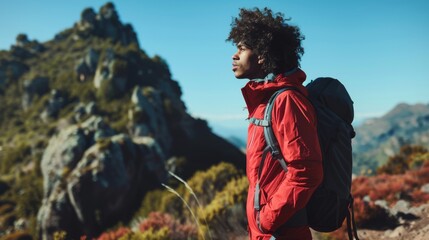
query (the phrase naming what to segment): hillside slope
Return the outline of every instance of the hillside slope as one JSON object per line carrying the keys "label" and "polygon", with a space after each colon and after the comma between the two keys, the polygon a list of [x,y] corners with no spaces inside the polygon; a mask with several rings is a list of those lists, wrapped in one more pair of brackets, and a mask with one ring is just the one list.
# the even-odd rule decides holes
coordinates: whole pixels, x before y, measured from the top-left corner
{"label": "hillside slope", "polygon": [[390,156],[399,151],[400,147],[407,144],[420,145],[425,147],[429,147],[429,104],[418,104],[412,105],[403,103],[398,105],[382,117],[368,120],[356,128],[356,136],[353,140],[354,162],[354,171],[356,174],[367,173],[369,169],[373,171],[378,167],[384,164]]}
{"label": "hillside slope", "polygon": [[188,114],[185,104],[181,99],[182,92],[178,82],[172,79],[168,66],[160,56],[149,56],[141,49],[132,25],[122,23],[113,3],[107,3],[97,12],[91,8],[84,9],[76,23],[58,34],[51,40],[43,43],[29,39],[26,34],[19,34],[14,45],[7,51],[0,52],[0,235],[20,229],[30,232],[37,238],[52,238],[54,233],[63,230],[74,234],[77,238],[84,233],[90,236],[95,236],[105,229],[120,222],[128,222],[139,207],[146,192],[171,181],[169,171],[187,179],[198,170],[204,170],[221,162],[229,162],[243,172],[245,162],[243,153],[227,141],[214,134],[203,119],[195,119]]}

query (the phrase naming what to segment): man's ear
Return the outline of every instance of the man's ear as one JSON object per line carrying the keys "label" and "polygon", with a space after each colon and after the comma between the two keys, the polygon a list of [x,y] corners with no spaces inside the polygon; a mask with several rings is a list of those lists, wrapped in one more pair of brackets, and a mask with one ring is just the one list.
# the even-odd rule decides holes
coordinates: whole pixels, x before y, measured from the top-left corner
{"label": "man's ear", "polygon": [[263,64],[265,60],[262,56],[258,56],[258,64],[262,65]]}

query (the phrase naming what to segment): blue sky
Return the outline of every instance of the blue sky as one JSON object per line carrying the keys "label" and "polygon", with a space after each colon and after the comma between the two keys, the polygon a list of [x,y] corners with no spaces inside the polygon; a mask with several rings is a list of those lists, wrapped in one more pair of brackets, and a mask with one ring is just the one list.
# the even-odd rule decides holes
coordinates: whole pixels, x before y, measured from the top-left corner
{"label": "blue sky", "polygon": [[[429,102],[429,9],[429,0],[364,0],[356,1],[334,0],[315,1],[303,0],[222,0],[212,1],[122,0],[113,2],[122,22],[132,24],[137,35],[142,49],[152,56],[157,54],[163,57],[169,65],[173,78],[179,82],[188,111],[194,116],[206,119],[215,130],[223,135],[245,133],[247,112],[242,108],[245,106],[240,89],[247,81],[234,79],[231,69],[231,57],[235,50],[234,46],[225,40],[228,35],[232,18],[238,14],[240,7],[250,8],[267,6],[275,12],[281,12],[292,18],[291,23],[299,26],[306,38],[303,43],[305,50],[301,65],[310,80],[320,76],[330,76],[340,79],[347,88],[355,103],[355,122],[360,123],[363,119],[382,116],[397,104],[403,102],[411,104]],[[56,33],[72,26],[80,18],[80,14],[85,7],[92,7],[96,12],[108,1],[90,0],[57,1],[51,0],[29,1],[15,0],[13,1],[2,1],[0,9],[0,50],[7,50],[15,41],[16,36],[20,33],[26,33],[31,40],[35,39],[42,42],[52,39]]]}

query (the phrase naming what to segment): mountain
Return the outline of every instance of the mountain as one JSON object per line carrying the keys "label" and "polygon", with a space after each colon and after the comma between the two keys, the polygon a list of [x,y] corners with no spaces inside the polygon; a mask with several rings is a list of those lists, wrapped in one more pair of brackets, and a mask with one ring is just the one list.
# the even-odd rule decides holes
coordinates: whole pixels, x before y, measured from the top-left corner
{"label": "mountain", "polygon": [[404,103],[400,103],[389,112],[382,117],[370,119],[355,128],[356,136],[353,140],[354,162],[354,172],[358,174],[367,172],[375,169],[386,162],[388,158],[394,155],[404,145],[420,145],[424,147],[429,147],[429,104],[416,104],[412,105]]}
{"label": "mountain", "polygon": [[117,224],[131,220],[147,192],[171,181],[169,171],[187,180],[199,170],[205,170],[216,164],[227,161],[243,173],[245,161],[244,154],[230,143],[212,132],[205,120],[191,117],[181,99],[182,92],[178,82],[172,79],[168,66],[160,56],[148,56],[140,46],[132,25],[122,23],[114,5],[108,2],[97,11],[91,8],[84,9],[75,25],[57,34],[53,39],[43,43],[29,39],[26,34],[19,34],[10,50],[0,51],[0,235],[21,231],[27,232],[37,239],[51,239],[65,231],[71,239],[79,239],[80,235],[97,236],[105,229]]}

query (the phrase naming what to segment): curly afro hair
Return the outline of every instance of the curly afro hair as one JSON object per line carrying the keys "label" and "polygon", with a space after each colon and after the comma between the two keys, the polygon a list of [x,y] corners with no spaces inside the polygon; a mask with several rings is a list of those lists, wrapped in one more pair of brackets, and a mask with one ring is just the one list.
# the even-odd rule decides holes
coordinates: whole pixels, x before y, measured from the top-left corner
{"label": "curly afro hair", "polygon": [[264,60],[262,67],[265,72],[277,74],[287,71],[300,66],[300,61],[301,57],[304,53],[304,49],[301,45],[301,42],[304,38],[300,31],[299,27],[286,24],[290,19],[285,19],[283,13],[277,13],[273,14],[272,10],[265,8],[262,11],[256,7],[252,10],[241,8],[238,18],[234,18],[231,24],[232,28],[226,41],[231,41],[235,44],[242,43],[256,52],[257,55],[261,56]]}

